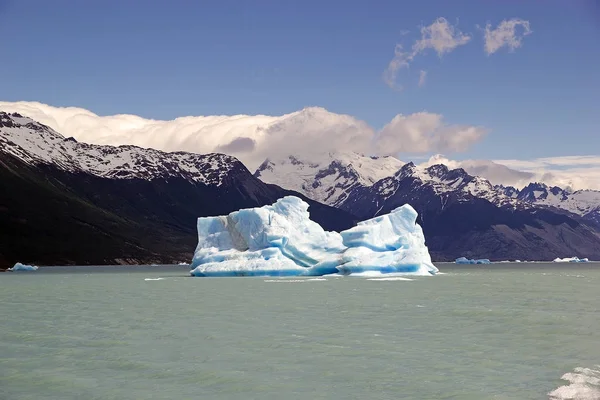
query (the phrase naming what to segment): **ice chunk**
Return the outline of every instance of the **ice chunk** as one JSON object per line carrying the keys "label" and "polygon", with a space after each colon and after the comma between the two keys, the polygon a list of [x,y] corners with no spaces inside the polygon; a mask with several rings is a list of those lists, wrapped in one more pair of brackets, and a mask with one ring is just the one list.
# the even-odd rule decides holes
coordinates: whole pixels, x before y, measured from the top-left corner
{"label": "ice chunk", "polygon": [[455,260],[456,265],[457,264],[491,264],[490,260],[488,259],[468,259],[464,257],[460,257]]}
{"label": "ice chunk", "polygon": [[39,268],[36,266],[30,265],[26,265],[19,262],[17,262],[12,268],[8,268],[7,271],[35,271]]}
{"label": "ice chunk", "polygon": [[574,263],[589,262],[589,259],[587,258],[580,259],[577,257],[571,257],[569,258],[557,258],[553,260],[553,262],[560,263],[568,263],[566,262]]}
{"label": "ice chunk", "polygon": [[343,252],[343,264],[337,268],[344,274],[372,271],[377,271],[385,273],[434,274],[439,271],[432,263],[430,255],[426,246],[422,229],[416,222],[418,213],[408,204],[395,209],[391,213],[358,223],[356,227],[341,232],[343,243],[348,249]]}
{"label": "ice chunk", "polygon": [[417,212],[408,205],[396,209],[392,213],[359,223],[356,227],[341,233],[323,231],[321,226],[309,219],[308,204],[295,196],[287,196],[268,206],[240,210],[225,216],[199,218],[197,223],[199,240],[192,262],[191,275],[196,276],[293,276],[300,275],[317,276],[336,273],[346,274],[369,271],[418,274],[435,274],[438,270],[432,263],[421,228],[416,223]]}

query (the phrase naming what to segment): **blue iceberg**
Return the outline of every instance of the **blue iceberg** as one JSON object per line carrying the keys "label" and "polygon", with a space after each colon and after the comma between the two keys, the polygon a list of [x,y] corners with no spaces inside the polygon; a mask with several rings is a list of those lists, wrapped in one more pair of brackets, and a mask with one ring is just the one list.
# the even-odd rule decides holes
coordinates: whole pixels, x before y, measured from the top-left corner
{"label": "blue iceberg", "polygon": [[268,206],[240,210],[225,216],[199,218],[197,223],[198,233],[198,243],[191,265],[191,276],[319,276],[331,274],[402,274],[433,275],[439,271],[431,261],[421,227],[416,223],[417,213],[409,204],[396,209],[389,214],[358,223],[355,227],[340,233],[324,231],[320,225],[309,219],[308,204],[297,197],[287,196]]}
{"label": "blue iceberg", "polygon": [[491,264],[490,260],[488,259],[468,259],[464,257],[460,257],[455,260],[456,265],[457,264]]}
{"label": "blue iceberg", "polygon": [[37,266],[27,265],[17,262],[12,268],[8,268],[7,271],[35,271],[39,268]]}

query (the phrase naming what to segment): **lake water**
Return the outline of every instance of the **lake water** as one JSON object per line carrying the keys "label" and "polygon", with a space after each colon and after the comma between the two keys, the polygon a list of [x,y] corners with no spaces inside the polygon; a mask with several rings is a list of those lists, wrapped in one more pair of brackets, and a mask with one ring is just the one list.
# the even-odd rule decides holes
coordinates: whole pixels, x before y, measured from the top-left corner
{"label": "lake water", "polygon": [[30,272],[0,274],[0,400],[51,399],[389,399],[600,399],[600,264],[501,264],[485,266],[437,265],[444,274],[407,280],[376,280],[348,277],[308,278],[188,278],[187,267],[52,267]]}

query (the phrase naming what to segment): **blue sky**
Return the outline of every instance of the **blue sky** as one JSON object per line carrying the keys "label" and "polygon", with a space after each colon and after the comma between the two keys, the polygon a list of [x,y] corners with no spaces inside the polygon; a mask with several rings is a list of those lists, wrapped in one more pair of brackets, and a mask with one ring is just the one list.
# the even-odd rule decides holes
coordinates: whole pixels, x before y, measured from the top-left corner
{"label": "blue sky", "polygon": [[[284,0],[156,1],[0,0],[0,75],[2,79],[0,101],[37,101],[55,106],[78,106],[102,115],[129,113],[149,118],[170,119],[183,115],[244,114],[280,115],[309,106],[321,106],[333,112],[353,115],[379,130],[396,115],[425,111],[442,114],[449,123],[485,126],[490,131],[486,138],[454,158],[528,158],[599,153],[600,140],[600,8],[592,1],[378,1],[288,1]],[[397,82],[405,88],[401,91],[391,89],[382,78],[398,43],[409,49],[421,36],[420,27],[429,25],[441,16],[472,39],[440,58],[432,48],[422,52],[407,67],[398,71]],[[488,56],[484,50],[483,27],[489,22],[494,29],[501,21],[515,17],[529,22],[532,33],[522,38],[522,46],[511,52],[505,47]],[[420,69],[428,72],[424,85],[418,86]]]}

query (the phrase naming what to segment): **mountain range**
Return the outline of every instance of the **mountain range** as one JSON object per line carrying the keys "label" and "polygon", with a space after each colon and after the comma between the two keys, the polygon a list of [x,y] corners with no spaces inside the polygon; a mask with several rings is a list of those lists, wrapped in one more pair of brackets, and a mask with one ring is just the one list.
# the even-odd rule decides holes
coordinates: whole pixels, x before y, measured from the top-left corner
{"label": "mountain range", "polygon": [[9,265],[17,261],[46,265],[69,264],[166,263],[189,260],[196,244],[196,217],[226,214],[240,208],[262,206],[288,194],[298,195],[309,202],[311,217],[329,231],[346,229],[358,221],[388,212],[408,202],[418,211],[430,251],[435,261],[451,260],[460,256],[500,259],[530,259],[543,260],[576,255],[600,260],[600,191],[575,191],[533,183],[521,189],[490,184],[486,179],[468,174],[464,169],[450,169],[442,164],[423,167],[391,157],[369,157],[350,152],[314,154],[308,158],[297,155],[277,160],[267,159],[253,174],[235,157],[215,153],[203,155],[184,152],[166,152],[133,146],[91,145],[67,138],[47,126],[16,113],[0,113],[0,265]]}
{"label": "mountain range", "polygon": [[460,256],[500,259],[551,260],[559,254],[590,254],[591,258],[599,258],[599,234],[600,192],[591,190],[571,191],[538,183],[532,183],[522,189],[491,184],[488,180],[468,174],[464,169],[450,169],[443,164],[421,167],[411,162],[405,164],[392,157],[368,157],[351,154],[328,153],[306,160],[293,156],[279,160],[267,160],[255,171],[255,176],[269,183],[283,184],[314,199],[354,214],[361,220],[386,213],[405,203],[410,203],[419,213],[419,221],[423,227],[432,257],[437,260],[451,260]]}
{"label": "mountain range", "polygon": [[243,208],[264,206],[286,195],[297,195],[309,202],[311,218],[330,230],[344,230],[354,225],[356,218],[346,212],[308,199],[304,195],[262,182],[235,158],[221,154],[200,155],[181,152],[169,153],[132,146],[102,146],[80,143],[72,138],[66,138],[44,125],[17,114],[0,113],[0,266],[8,266],[20,261],[42,265],[141,263],[172,263],[190,260],[197,242],[196,217],[221,215]]}

